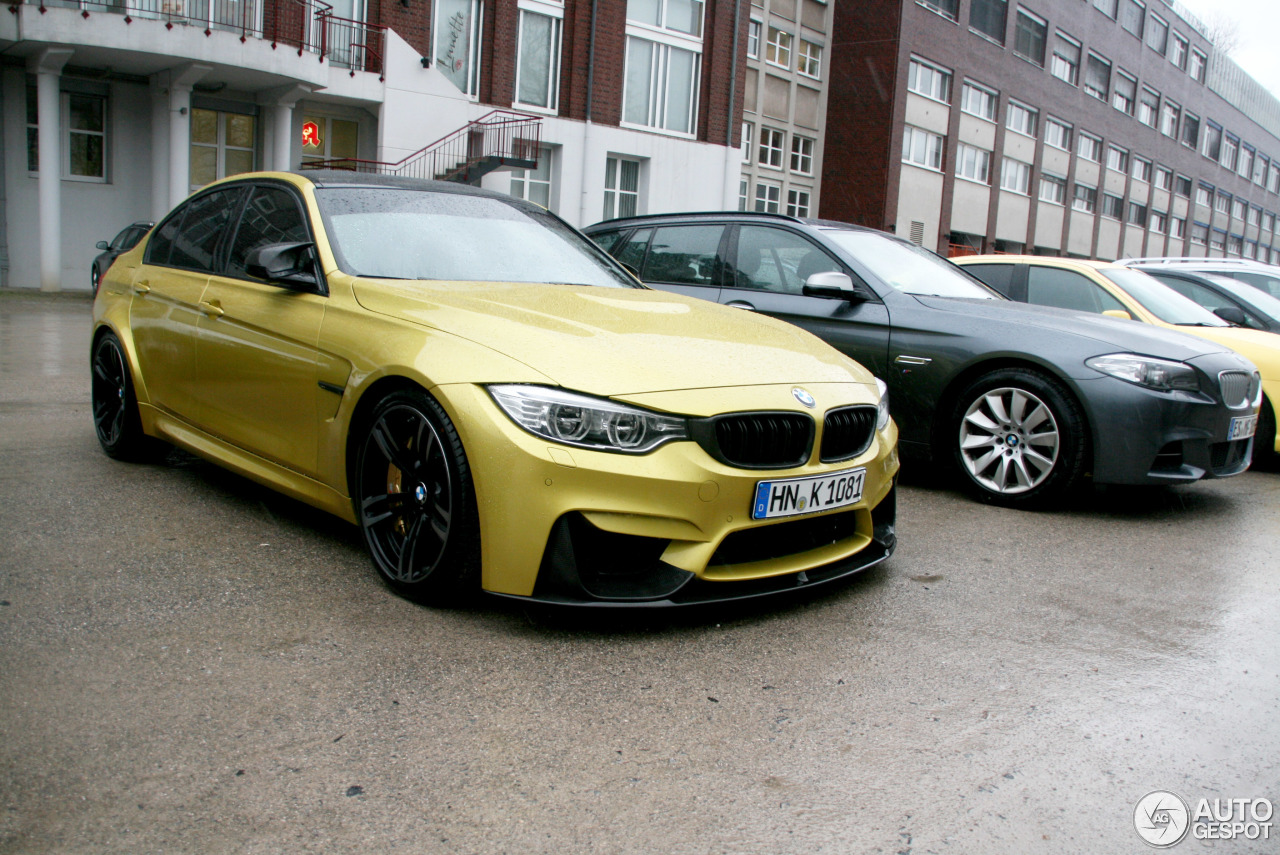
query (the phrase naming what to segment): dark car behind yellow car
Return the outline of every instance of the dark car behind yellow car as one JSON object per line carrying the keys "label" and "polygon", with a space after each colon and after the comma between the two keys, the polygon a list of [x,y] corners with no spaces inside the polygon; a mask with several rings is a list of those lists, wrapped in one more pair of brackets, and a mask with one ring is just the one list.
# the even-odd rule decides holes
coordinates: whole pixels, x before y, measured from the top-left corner
{"label": "dark car behind yellow car", "polygon": [[581,235],[538,206],[465,186],[343,173],[253,173],[209,186],[180,205],[138,246],[111,266],[95,303],[92,359],[94,416],[102,448],[116,458],[146,457],[159,442],[172,443],[360,526],[376,569],[397,592],[428,602],[447,602],[475,589],[557,604],[682,604],[769,594],[842,578],[881,561],[895,549],[896,437],[883,384],[858,364],[793,326],[646,289]]}

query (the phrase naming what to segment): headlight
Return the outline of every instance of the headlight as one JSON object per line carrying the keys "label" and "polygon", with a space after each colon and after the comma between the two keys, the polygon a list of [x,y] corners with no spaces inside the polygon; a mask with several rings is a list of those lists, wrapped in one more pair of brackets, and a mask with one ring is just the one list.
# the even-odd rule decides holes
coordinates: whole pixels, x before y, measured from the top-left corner
{"label": "headlight", "polygon": [[1126,381],[1157,390],[1182,390],[1199,391],[1200,385],[1196,370],[1184,363],[1132,354],[1114,354],[1089,358],[1084,364],[1095,370]]}
{"label": "headlight", "polygon": [[887,427],[890,418],[888,389],[886,383],[882,380],[876,377],[876,382],[879,393],[878,411],[877,416],[876,431],[882,431]]}
{"label": "headlight", "polygon": [[512,420],[530,433],[559,443],[591,449],[639,454],[648,452],[667,441],[689,439],[686,419],[659,414],[638,408],[557,388],[531,385],[496,385],[487,388],[493,399]]}

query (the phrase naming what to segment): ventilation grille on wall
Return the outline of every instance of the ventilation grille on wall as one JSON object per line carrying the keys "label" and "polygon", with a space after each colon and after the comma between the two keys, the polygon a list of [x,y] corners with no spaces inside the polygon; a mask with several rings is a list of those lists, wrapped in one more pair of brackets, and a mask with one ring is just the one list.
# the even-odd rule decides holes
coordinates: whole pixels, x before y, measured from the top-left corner
{"label": "ventilation grille on wall", "polygon": [[924,223],[920,221],[912,221],[910,228],[910,240],[914,245],[921,246],[923,242],[924,232]]}

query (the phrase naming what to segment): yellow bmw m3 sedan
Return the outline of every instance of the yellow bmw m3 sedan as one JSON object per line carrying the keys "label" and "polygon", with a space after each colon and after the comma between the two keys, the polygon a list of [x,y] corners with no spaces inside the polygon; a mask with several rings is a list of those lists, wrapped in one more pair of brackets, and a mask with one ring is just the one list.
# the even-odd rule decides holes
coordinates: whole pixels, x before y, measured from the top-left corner
{"label": "yellow bmw m3 sedan", "polygon": [[393,177],[318,171],[243,175],[207,186],[179,205],[105,274],[95,302],[91,353],[93,413],[98,439],[108,456],[138,461],[172,444],[359,526],[378,574],[399,594],[431,605],[457,602],[476,591],[572,606],[679,605],[753,597],[831,582],[881,562],[895,550],[897,440],[884,385],[864,368],[796,326],[693,299],[649,290],[579,233],[539,206],[472,187]]}

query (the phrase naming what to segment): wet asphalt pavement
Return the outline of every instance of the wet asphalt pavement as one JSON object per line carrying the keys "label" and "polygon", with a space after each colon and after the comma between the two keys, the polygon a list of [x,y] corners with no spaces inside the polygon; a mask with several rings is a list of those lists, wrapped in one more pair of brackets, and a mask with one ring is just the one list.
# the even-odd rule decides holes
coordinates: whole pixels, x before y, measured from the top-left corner
{"label": "wet asphalt pavement", "polygon": [[[576,853],[1137,853],[1151,851],[1134,830],[1134,804],[1153,789],[1202,798],[1280,798],[1280,474],[1257,473],[1170,490],[1097,492],[1056,513],[1023,513],[981,506],[942,486],[911,480],[899,491],[900,549],[889,562],[824,595],[699,612],[600,617],[527,610],[494,600],[464,611],[434,611],[395,598],[376,578],[354,528],[189,457],[141,467],[105,458],[94,437],[89,403],[87,298],[20,296],[0,292],[0,853]],[[1280,827],[1270,841],[1183,841],[1174,852],[1280,852]]]}

